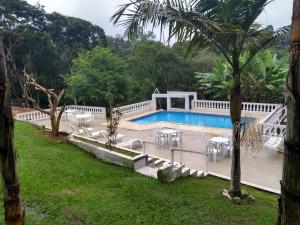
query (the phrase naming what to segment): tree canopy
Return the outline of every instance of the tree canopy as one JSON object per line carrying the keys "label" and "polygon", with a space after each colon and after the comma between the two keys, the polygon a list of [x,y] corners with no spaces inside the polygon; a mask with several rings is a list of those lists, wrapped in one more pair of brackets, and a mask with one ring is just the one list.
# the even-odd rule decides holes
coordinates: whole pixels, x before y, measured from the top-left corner
{"label": "tree canopy", "polygon": [[112,54],[111,50],[105,48],[97,47],[87,52],[80,54],[73,62],[73,67],[70,74],[65,79],[68,88],[67,97],[72,99],[76,98],[79,104],[86,104],[100,106],[107,106],[106,94],[111,91],[115,103],[121,103],[127,100],[127,93],[128,86],[126,70],[127,66],[125,62],[119,57]]}
{"label": "tree canopy", "polygon": [[[22,82],[22,78],[24,67],[28,73],[34,73],[43,85],[46,84],[56,89],[60,89],[64,86],[60,75],[70,72],[72,60],[78,56],[79,52],[91,49],[99,45],[105,47],[107,46],[106,36],[103,29],[87,21],[77,18],[69,17],[56,13],[49,14],[44,11],[43,7],[39,5],[33,6],[22,0],[13,0],[9,1],[4,1],[0,11],[1,20],[0,23],[0,31],[3,38],[10,64],[12,69],[10,73],[16,74],[20,85]],[[15,93],[20,96],[23,89],[14,83]]]}

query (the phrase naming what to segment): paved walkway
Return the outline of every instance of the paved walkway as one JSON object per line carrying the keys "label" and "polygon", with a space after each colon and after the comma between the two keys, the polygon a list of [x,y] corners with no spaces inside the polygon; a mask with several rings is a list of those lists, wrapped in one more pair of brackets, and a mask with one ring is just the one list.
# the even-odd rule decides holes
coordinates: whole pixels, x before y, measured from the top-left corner
{"label": "paved walkway", "polygon": [[[282,173],[282,162],[283,158],[282,154],[274,151],[263,150],[254,156],[253,153],[248,152],[244,149],[241,150],[241,162],[242,180],[251,183],[273,189],[279,192],[280,188],[279,180],[280,180]],[[207,165],[205,156],[191,153],[175,153],[175,161],[182,162],[188,167],[195,169],[207,170],[214,173],[229,177],[230,176],[231,162],[230,158],[226,158],[215,163],[210,159]],[[132,129],[119,128],[119,133],[124,134],[127,139],[138,138],[145,141],[153,143],[153,144],[146,144],[146,153],[155,156],[171,160],[171,154],[169,148],[163,148],[154,144],[155,136],[154,129],[141,130],[137,131]],[[185,149],[204,153],[206,150],[204,135],[206,133],[194,131],[183,130],[183,144],[182,148]],[[64,131],[71,132],[71,128],[72,124],[70,122],[63,120],[61,124],[61,130]],[[99,121],[94,125],[96,130],[106,130],[106,127],[103,125],[104,121]],[[40,125],[44,125],[48,128],[50,128],[50,122],[46,120],[36,122]],[[207,135],[212,137],[218,135],[214,132]],[[224,131],[230,132],[229,128]]]}

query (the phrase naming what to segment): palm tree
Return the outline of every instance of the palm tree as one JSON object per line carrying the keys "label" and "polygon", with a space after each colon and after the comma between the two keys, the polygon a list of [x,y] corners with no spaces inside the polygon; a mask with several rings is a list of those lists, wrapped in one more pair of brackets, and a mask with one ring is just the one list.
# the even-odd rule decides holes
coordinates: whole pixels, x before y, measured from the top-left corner
{"label": "palm tree", "polygon": [[[184,0],[131,0],[129,3],[121,5],[119,9],[112,17],[114,24],[118,23],[126,27],[126,32],[130,39],[133,37],[140,27],[148,27],[150,23],[155,28],[168,28],[170,38],[174,37],[180,42],[185,42],[189,39],[189,45],[188,52],[195,53],[205,47],[212,46],[216,48],[223,55],[230,65],[232,69],[230,95],[230,112],[232,123],[234,127],[232,136],[234,145],[233,147],[231,177],[231,185],[230,192],[231,196],[241,197],[241,187],[240,182],[241,178],[240,159],[240,124],[242,107],[241,96],[241,87],[240,74],[256,54],[275,38],[286,31],[287,27],[282,28],[273,33],[254,22],[261,13],[270,0],[192,0],[188,1]],[[249,56],[243,64],[240,64],[239,59],[242,53],[246,50],[250,52]]]}
{"label": "palm tree", "polygon": [[299,224],[300,218],[300,51],[299,53],[300,45],[300,0],[294,0],[293,5],[292,27],[290,57],[290,71],[287,78],[287,85],[286,89],[288,94],[287,101],[287,132],[284,147],[283,175],[281,183],[281,196],[279,202],[279,210],[278,225],[294,225]]}

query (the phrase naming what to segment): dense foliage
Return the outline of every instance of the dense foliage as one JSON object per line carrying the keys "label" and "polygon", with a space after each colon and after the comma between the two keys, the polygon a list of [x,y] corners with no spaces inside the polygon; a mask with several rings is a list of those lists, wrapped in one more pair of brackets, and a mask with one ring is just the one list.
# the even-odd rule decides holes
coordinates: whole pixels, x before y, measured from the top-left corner
{"label": "dense foliage", "polygon": [[193,75],[198,68],[195,62],[189,59],[184,59],[184,51],[179,48],[170,48],[165,46],[159,42],[151,41],[144,41],[135,47],[129,59],[130,68],[132,73],[132,76],[144,83],[144,82],[150,84],[148,95],[157,87],[161,92],[165,92],[168,90],[183,90],[187,91],[194,90],[195,79]]}
{"label": "dense foliage", "polygon": [[47,14],[40,5],[32,6],[25,1],[19,0],[12,0],[10,1],[4,1],[5,7],[0,7],[0,17],[2,18],[0,22],[1,34],[3,36],[9,61],[12,69],[9,71],[14,79],[10,79],[14,82],[15,97],[20,97],[22,94],[22,79],[24,67],[28,73],[34,73],[41,82],[42,85],[46,85],[55,89],[62,89],[63,85],[63,81],[60,76],[70,71],[72,60],[77,57],[80,51],[91,49],[98,45],[103,46],[107,46],[106,36],[103,29],[82,19],[64,16],[58,13]]}
{"label": "dense foliage", "polygon": [[[62,89],[67,85],[68,94],[66,99],[70,102],[76,98],[79,104],[107,105],[104,98],[105,85],[109,80],[116,95],[115,100],[118,105],[122,105],[149,99],[156,87],[162,92],[169,90],[198,91],[199,98],[224,100],[228,100],[227,90],[230,86],[228,76],[230,72],[228,65],[218,51],[211,49],[203,50],[191,59],[186,57],[186,51],[188,47],[188,42],[181,44],[175,44],[171,47],[155,41],[156,37],[152,32],[144,33],[139,29],[136,38],[130,41],[119,35],[115,37],[106,37],[104,31],[99,27],[79,18],[68,17],[57,13],[47,14],[41,5],[31,6],[27,2],[19,0],[6,1],[10,10],[6,10],[0,7],[1,16],[5,19],[0,21],[1,31],[4,36],[4,41],[12,56],[10,60],[15,69],[9,71],[11,80],[13,84],[14,97],[19,99],[22,95],[22,77],[24,67],[28,73],[33,73],[42,84],[55,89]],[[281,94],[282,89],[280,84],[281,80],[275,76],[282,76],[287,58],[287,48],[289,36],[287,34],[271,46],[272,55],[278,55],[274,61],[258,59],[244,71],[243,82],[245,87],[243,99],[249,101],[261,101],[282,102],[284,98]],[[87,57],[92,52],[99,52],[102,47],[108,47],[111,51],[106,56],[106,64],[113,64],[117,61],[122,62],[122,70],[117,69],[112,73],[103,72],[93,60],[91,56]],[[35,96],[43,106],[47,106],[47,100],[42,96]],[[94,76],[89,77],[92,70],[102,72]],[[202,75],[199,83],[195,75],[196,71]],[[266,78],[262,71],[265,66]],[[272,79],[276,80],[274,88],[270,85],[274,85]],[[83,57],[87,64],[82,64]],[[81,71],[80,78],[77,72]],[[273,30],[272,26],[267,29]],[[92,81],[97,78],[97,82]]]}
{"label": "dense foliage", "polygon": [[107,105],[106,98],[106,94],[110,91],[112,94],[114,102],[119,102],[126,101],[128,90],[128,80],[126,72],[126,63],[119,57],[115,55],[107,48],[96,47],[92,50],[79,55],[79,57],[73,61],[73,67],[71,72],[65,79],[68,86],[68,91],[67,96],[72,99],[76,98],[78,104],[96,105],[101,106]]}
{"label": "dense foliage", "polygon": [[[248,64],[246,69],[242,73],[242,97],[243,101],[252,102],[269,102],[284,103],[284,91],[285,77],[288,71],[288,64],[278,60],[277,55],[270,50],[265,50],[254,57],[251,63]],[[223,100],[229,100],[229,92],[231,85],[230,76],[232,72],[228,63],[223,61],[218,61],[209,73],[196,72],[196,77],[198,80],[199,89],[206,99]],[[244,61],[247,57],[248,53],[246,52],[239,60]]]}

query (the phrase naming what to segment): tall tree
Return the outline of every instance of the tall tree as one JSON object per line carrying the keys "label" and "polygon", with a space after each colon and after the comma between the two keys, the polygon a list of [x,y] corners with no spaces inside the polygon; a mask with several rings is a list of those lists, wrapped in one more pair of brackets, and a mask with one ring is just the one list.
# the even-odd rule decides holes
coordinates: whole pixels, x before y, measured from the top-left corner
{"label": "tall tree", "polygon": [[17,171],[16,160],[16,155],[14,143],[14,120],[12,115],[11,98],[10,86],[7,74],[7,63],[6,56],[2,39],[1,32],[0,35],[0,157],[1,167],[2,185],[5,213],[5,225],[23,225],[24,223],[23,209],[22,209],[20,197],[20,188],[18,175]]}
{"label": "tall tree", "polygon": [[[72,60],[78,56],[79,52],[91,49],[98,45],[105,47],[107,46],[106,37],[103,29],[89,22],[79,18],[69,17],[56,13],[49,14],[44,11],[43,7],[39,5],[33,6],[22,0],[2,0],[0,6],[0,28],[4,28],[3,31],[4,36],[3,40],[5,45],[6,50],[9,50],[7,55],[10,66],[9,71],[15,75],[17,84],[14,88],[17,94],[22,94],[24,90],[23,70],[26,65],[26,71],[39,75],[38,78],[42,85],[48,85],[56,89],[62,89],[63,85],[63,80],[61,75],[70,72]],[[41,101],[45,106],[47,102],[47,98],[42,98]]]}
{"label": "tall tree", "polygon": [[[176,36],[180,43],[190,39],[189,51],[194,53],[205,47],[211,45],[221,52],[232,68],[230,95],[230,113],[233,126],[233,148],[231,174],[231,184],[230,193],[232,197],[241,197],[241,191],[240,141],[242,104],[241,99],[241,73],[256,54],[277,36],[287,30],[286,28],[279,29],[277,32],[273,32],[260,26],[255,21],[270,1],[266,0],[194,0],[190,1],[180,0],[131,0],[130,3],[122,5],[118,11],[113,15],[112,20],[125,26],[127,34],[131,37],[135,35],[139,26],[146,27],[150,22],[155,27],[159,27],[162,29],[168,25],[170,37]],[[246,50],[250,52],[249,56],[243,64],[240,63],[240,57]]]}
{"label": "tall tree", "polygon": [[24,216],[20,198],[20,187],[16,162],[16,155],[14,143],[14,123],[11,105],[11,95],[10,84],[8,78],[8,66],[10,57],[9,52],[10,48],[4,45],[4,40],[11,27],[10,21],[15,20],[14,15],[12,15],[8,20],[7,16],[11,10],[11,6],[17,1],[1,1],[0,10],[0,18],[1,16],[0,25],[0,156],[3,198],[5,211],[5,225],[24,225]]}
{"label": "tall tree", "polygon": [[101,105],[107,106],[108,104],[106,97],[107,92],[110,91],[113,97],[113,102],[116,104],[123,104],[127,101],[128,87],[128,77],[126,73],[127,65],[120,57],[113,55],[110,49],[106,48],[97,47],[80,55],[73,62],[73,67],[71,73],[65,76],[65,80],[68,87],[66,97],[72,99],[76,98],[79,104]]}
{"label": "tall tree", "polygon": [[283,177],[281,183],[281,196],[279,202],[279,210],[278,225],[295,225],[299,224],[300,218],[300,0],[294,0],[293,5],[292,27],[290,53],[290,68],[287,80],[287,91],[288,95],[287,100],[287,132],[284,145]]}

